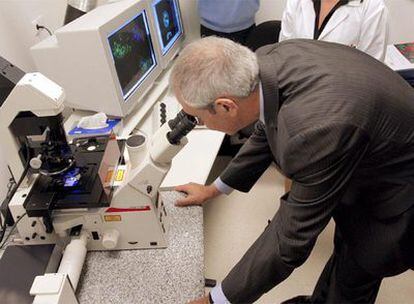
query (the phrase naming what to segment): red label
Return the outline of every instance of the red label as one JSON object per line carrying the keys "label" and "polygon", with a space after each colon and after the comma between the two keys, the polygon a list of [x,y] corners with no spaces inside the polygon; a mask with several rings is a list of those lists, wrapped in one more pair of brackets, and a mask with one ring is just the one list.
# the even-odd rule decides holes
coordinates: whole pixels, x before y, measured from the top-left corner
{"label": "red label", "polygon": [[143,207],[131,208],[108,208],[105,212],[110,213],[117,212],[115,213],[128,212],[134,212],[149,211],[151,210],[150,206],[141,206]]}

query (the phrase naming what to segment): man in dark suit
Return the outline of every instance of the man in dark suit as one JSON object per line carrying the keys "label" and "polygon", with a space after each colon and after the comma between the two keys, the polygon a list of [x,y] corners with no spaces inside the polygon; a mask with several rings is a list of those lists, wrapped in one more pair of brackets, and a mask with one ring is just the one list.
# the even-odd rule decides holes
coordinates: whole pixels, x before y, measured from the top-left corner
{"label": "man in dark suit", "polygon": [[[261,48],[256,55],[245,48],[225,39],[206,38],[188,45],[178,58],[171,75],[170,82],[173,91],[186,112],[199,118],[207,127],[231,134],[256,120],[260,120],[254,133],[214,184],[207,186],[192,184],[180,186],[175,189],[188,193],[187,197],[176,203],[181,206],[199,204],[231,189],[248,192],[272,161],[293,183],[291,191],[280,198],[280,208],[268,226],[224,280],[209,294],[209,301],[216,303],[250,303],[284,280],[308,258],[318,236],[332,218],[336,221],[335,249],[320,278],[313,294],[307,301],[314,303],[374,303],[383,277],[396,275],[414,267],[414,90],[399,76],[380,62],[357,50],[337,44],[306,40],[292,40]],[[194,303],[207,303],[207,297]]]}

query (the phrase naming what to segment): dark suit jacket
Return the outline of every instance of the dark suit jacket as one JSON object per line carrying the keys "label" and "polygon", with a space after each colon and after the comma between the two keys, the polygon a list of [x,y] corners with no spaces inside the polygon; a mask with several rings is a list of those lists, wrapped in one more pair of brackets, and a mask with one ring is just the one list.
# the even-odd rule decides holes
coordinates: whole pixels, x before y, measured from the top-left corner
{"label": "dark suit jacket", "polygon": [[392,275],[406,269],[409,255],[401,256],[406,251],[401,244],[405,231],[394,232],[388,231],[377,233],[375,224],[366,228],[367,222],[379,222],[399,216],[414,204],[414,90],[399,76],[380,62],[357,50],[342,45],[308,40],[292,40],[261,48],[258,52],[261,79],[264,97],[265,124],[258,123],[255,132],[221,175],[221,179],[227,184],[241,191],[248,192],[273,160],[285,175],[293,180],[292,191],[281,198],[280,207],[271,223],[222,283],[223,291],[232,303],[251,302],[289,276],[292,271],[307,259],[319,234],[333,217],[361,267],[378,276]]}

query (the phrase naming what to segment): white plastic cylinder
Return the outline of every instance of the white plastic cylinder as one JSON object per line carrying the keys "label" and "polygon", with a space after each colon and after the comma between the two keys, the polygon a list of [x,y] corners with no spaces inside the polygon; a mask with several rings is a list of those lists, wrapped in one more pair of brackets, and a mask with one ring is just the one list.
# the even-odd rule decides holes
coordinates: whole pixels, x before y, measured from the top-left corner
{"label": "white plastic cylinder", "polygon": [[130,163],[132,168],[134,168],[138,166],[143,160],[144,159],[147,152],[147,138],[143,133],[139,133],[137,134],[132,135],[127,139],[126,144],[126,146],[128,151]]}
{"label": "white plastic cylinder", "polygon": [[188,141],[186,137],[181,139],[180,144],[176,145],[172,144],[168,141],[167,135],[171,130],[167,122],[152,136],[151,140],[151,144],[149,149],[149,153],[153,161],[158,164],[170,164],[172,160],[181,150],[187,143]]}
{"label": "white plastic cylinder", "polygon": [[117,246],[120,234],[118,230],[114,229],[110,229],[110,230],[105,231],[103,235],[102,242],[103,247],[107,249],[113,249]]}
{"label": "white plastic cylinder", "polygon": [[73,239],[66,247],[57,273],[65,273],[67,274],[75,291],[80,277],[81,272],[86,256],[87,251],[86,244],[86,236],[83,236],[79,239]]}

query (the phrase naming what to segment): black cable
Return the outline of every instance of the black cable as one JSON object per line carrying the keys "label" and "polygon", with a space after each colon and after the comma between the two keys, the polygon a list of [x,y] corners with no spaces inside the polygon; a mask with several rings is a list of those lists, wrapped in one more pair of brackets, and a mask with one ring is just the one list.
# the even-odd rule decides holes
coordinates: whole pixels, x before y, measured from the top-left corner
{"label": "black cable", "polygon": [[36,24],[36,29],[39,30],[43,29],[47,31],[51,37],[53,35],[51,31],[46,27],[45,26]]}
{"label": "black cable", "polygon": [[2,240],[4,236],[6,229],[6,224],[5,222],[3,227],[3,223],[1,214],[0,213],[0,223],[1,229],[0,236],[0,240]]}
{"label": "black cable", "polygon": [[[12,188],[16,183],[13,177],[13,175],[9,180],[9,181],[6,187],[7,187],[7,192],[6,197],[3,201],[2,206],[5,202],[5,201],[9,199],[12,191]],[[4,222],[3,224],[2,216],[0,214],[0,229],[1,227],[0,236],[0,242],[1,242],[4,236],[6,228],[6,217]],[[5,217],[7,216],[3,216]]]}
{"label": "black cable", "polygon": [[[9,199],[10,195],[11,195],[12,187],[16,184],[14,179],[12,176],[9,180],[9,182],[7,185],[7,192],[6,197],[3,201],[3,205],[5,201]],[[0,225],[1,229],[0,234],[0,242],[1,242],[4,236],[4,235],[6,228],[6,219],[3,224],[2,216],[0,214]]]}
{"label": "black cable", "polygon": [[13,232],[17,225],[23,217],[27,215],[27,213],[24,213],[14,224],[9,232],[9,233],[0,246],[0,250],[4,248],[3,247],[6,243],[9,238]]}

